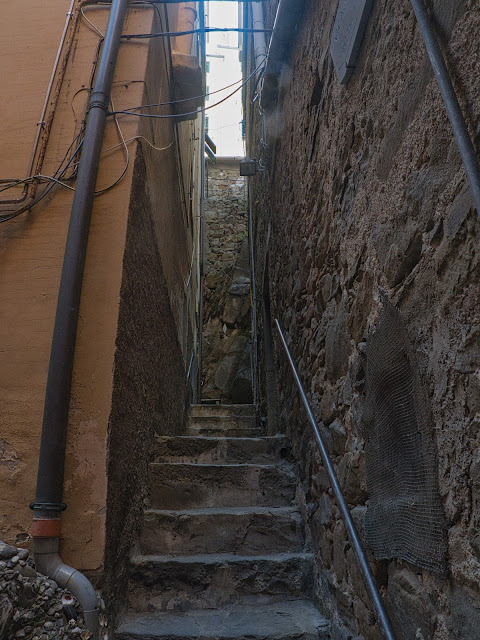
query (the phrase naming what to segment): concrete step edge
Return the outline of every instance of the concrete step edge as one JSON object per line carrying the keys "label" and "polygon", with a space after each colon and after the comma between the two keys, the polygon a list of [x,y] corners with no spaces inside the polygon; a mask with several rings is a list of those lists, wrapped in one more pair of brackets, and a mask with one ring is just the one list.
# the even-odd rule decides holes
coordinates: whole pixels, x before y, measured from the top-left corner
{"label": "concrete step edge", "polygon": [[187,612],[171,612],[136,614],[124,616],[117,628],[116,638],[166,638],[205,639],[210,638],[218,640],[241,640],[246,637],[255,640],[280,639],[305,637],[318,639],[327,637],[330,624],[320,613],[309,600],[295,599],[266,604],[245,606],[239,605],[211,610],[194,609]]}
{"label": "concrete step edge", "polygon": [[197,509],[174,510],[160,509],[148,509],[144,511],[144,515],[164,515],[169,517],[178,516],[193,516],[191,517],[206,515],[262,515],[267,514],[278,515],[299,514],[298,506],[282,506],[278,507],[258,506],[253,506],[249,507],[245,507],[213,507]]}
{"label": "concrete step edge", "polygon": [[173,440],[185,441],[195,439],[195,440],[216,441],[227,441],[236,442],[247,441],[245,442],[257,441],[260,443],[264,441],[271,442],[287,440],[287,436],[283,434],[279,434],[271,436],[243,437],[215,436],[195,436],[189,435],[175,436],[155,435],[155,439],[161,442],[165,442]]}
{"label": "concrete step edge", "polygon": [[281,462],[276,464],[274,463],[270,464],[266,463],[220,463],[222,464],[213,463],[177,462],[169,462],[152,462],[148,464],[153,467],[168,466],[177,468],[181,467],[196,468],[218,468],[222,469],[226,468],[230,469],[234,467],[245,469],[249,468],[272,469],[278,469],[289,473],[290,469],[283,462],[283,467]]}
{"label": "concrete step edge", "polygon": [[313,561],[313,554],[306,552],[300,552],[296,553],[281,553],[265,555],[250,555],[246,556],[227,553],[217,554],[202,554],[183,556],[145,555],[134,555],[130,560],[131,564],[135,566],[141,566],[147,564],[163,564],[167,563],[190,564],[218,565],[250,562],[254,563],[265,562],[269,562],[273,564],[294,560],[305,561]]}

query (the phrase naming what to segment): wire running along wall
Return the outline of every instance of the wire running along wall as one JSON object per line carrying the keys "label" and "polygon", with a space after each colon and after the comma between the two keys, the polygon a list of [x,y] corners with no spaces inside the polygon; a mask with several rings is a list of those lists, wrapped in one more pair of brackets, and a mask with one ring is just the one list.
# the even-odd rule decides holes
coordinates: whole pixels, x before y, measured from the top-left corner
{"label": "wire running along wall", "polygon": [[431,415],[427,395],[423,387],[404,323],[398,310],[382,295],[383,307],[374,332],[367,341],[366,360],[366,398],[362,419],[362,428],[365,439],[367,486],[370,497],[364,521],[366,540],[377,559],[401,558],[417,566],[442,574],[446,571],[447,546],[445,521],[438,488],[436,453]]}

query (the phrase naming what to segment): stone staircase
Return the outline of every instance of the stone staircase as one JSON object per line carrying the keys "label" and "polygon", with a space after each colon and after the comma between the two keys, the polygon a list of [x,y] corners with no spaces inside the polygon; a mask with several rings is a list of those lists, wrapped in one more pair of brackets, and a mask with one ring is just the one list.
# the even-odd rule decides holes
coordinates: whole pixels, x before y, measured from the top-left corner
{"label": "stone staircase", "polygon": [[146,511],[137,554],[132,557],[128,607],[115,633],[116,640],[267,640],[325,640],[330,637],[329,625],[310,601],[313,558],[305,549],[301,517],[295,505],[296,478],[286,456],[288,450],[284,436],[262,437],[257,425],[253,407],[249,405],[193,406],[186,437],[157,437],[154,459],[151,465],[150,508]]}

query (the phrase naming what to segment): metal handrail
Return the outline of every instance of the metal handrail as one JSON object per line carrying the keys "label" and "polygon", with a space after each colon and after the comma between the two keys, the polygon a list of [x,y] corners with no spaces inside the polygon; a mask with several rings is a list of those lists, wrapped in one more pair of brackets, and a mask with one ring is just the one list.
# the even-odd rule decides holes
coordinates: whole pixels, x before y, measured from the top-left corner
{"label": "metal handrail", "polygon": [[385,640],[396,640],[392,625],[371,570],[364,547],[356,528],[341,488],[334,468],[327,451],[297,371],[278,319],[274,319],[296,382],[304,406],[311,424],[317,444],[319,448],[324,468],[327,474],[341,514],[363,578],[375,612],[377,620]]}
{"label": "metal handrail", "polygon": [[258,385],[258,342],[257,319],[256,279],[255,261],[254,240],[252,198],[250,180],[249,178],[247,187],[248,193],[248,226],[249,240],[250,260],[251,282],[251,300],[252,316],[251,320],[252,328],[252,352],[253,358],[252,369],[254,404],[257,405],[259,400]]}
{"label": "metal handrail", "polygon": [[474,205],[480,218],[480,168],[475,149],[469,134],[467,126],[453,86],[431,18],[428,13],[423,0],[410,0],[413,7],[430,61],[440,89],[464,167],[473,197]]}

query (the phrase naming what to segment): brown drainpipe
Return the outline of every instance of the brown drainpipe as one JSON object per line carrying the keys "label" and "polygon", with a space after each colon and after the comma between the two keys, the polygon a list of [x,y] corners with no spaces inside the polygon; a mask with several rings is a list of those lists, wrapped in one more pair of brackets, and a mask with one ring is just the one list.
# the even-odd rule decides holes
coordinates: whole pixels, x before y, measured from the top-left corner
{"label": "brown drainpipe", "polygon": [[55,320],[46,390],[35,501],[31,504],[34,514],[32,529],[34,556],[37,570],[51,577],[62,587],[69,589],[82,605],[86,624],[96,638],[98,634],[99,618],[98,599],[90,582],[78,571],[63,563],[59,555],[60,519],[61,513],[67,506],[62,502],[66,445],[73,364],[80,300],[90,221],[104,130],[109,107],[110,94],[128,0],[113,0],[93,90],[91,95],[66,245]]}

